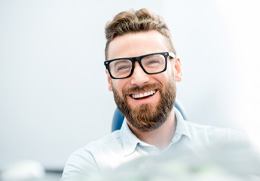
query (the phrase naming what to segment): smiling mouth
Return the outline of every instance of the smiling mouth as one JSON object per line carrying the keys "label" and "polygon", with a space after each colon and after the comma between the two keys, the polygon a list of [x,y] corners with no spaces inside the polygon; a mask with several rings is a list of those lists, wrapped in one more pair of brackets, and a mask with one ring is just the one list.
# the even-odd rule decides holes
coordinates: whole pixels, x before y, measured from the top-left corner
{"label": "smiling mouth", "polygon": [[152,91],[148,91],[141,93],[130,94],[130,97],[136,100],[143,99],[153,96],[157,91],[158,90],[150,90]]}

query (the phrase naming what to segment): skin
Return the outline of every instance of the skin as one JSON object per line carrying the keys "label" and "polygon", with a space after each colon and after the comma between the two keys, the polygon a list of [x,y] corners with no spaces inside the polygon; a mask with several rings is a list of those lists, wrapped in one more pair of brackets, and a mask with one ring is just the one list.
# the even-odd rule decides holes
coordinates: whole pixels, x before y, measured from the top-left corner
{"label": "skin", "polygon": [[[131,57],[143,55],[151,53],[160,52],[170,51],[168,44],[165,37],[157,31],[153,30],[146,32],[130,33],[117,37],[113,40],[111,42],[108,49],[108,59],[120,58],[125,57]],[[149,75],[144,72],[137,62],[132,76],[128,78],[124,79],[112,79],[107,71],[108,88],[112,92],[112,87],[118,91],[120,97],[124,96],[123,95],[122,90],[135,86],[142,86],[146,84],[157,83],[163,84],[163,85],[171,80],[173,75],[175,83],[181,81],[181,64],[179,58],[176,58],[172,61],[168,61],[167,71],[157,74]],[[174,134],[176,125],[175,120],[174,111],[171,111],[166,121],[158,128],[154,130],[147,132],[141,131],[134,127],[127,121],[128,124],[133,133],[140,139],[145,142],[155,146],[161,149],[165,148],[170,142]],[[131,108],[135,108],[143,104],[151,104],[154,108],[160,99],[160,95],[157,91],[153,96],[143,100],[136,100],[128,96],[127,101]]]}

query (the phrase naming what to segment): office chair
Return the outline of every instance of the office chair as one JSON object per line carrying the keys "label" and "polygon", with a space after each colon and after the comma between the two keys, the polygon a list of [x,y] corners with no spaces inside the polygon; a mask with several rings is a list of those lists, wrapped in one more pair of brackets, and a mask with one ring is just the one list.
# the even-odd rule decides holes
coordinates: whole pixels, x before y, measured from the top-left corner
{"label": "office chair", "polygon": [[[112,125],[111,130],[112,132],[120,129],[122,125],[124,118],[124,116],[118,108],[116,108],[116,111],[115,109],[112,121]],[[175,109],[177,109],[185,121],[186,119],[187,121],[187,118],[183,108],[176,100],[174,105]]]}

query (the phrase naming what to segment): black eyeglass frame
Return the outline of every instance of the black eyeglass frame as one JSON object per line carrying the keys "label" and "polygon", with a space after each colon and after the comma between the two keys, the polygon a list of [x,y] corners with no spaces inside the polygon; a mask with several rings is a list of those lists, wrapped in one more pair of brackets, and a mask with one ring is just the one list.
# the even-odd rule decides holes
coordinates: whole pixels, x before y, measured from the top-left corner
{"label": "black eyeglass frame", "polygon": [[[174,59],[176,57],[174,53],[172,52],[157,52],[159,53],[154,53],[142,55],[143,56],[133,57],[126,57],[113,59],[104,61],[104,64],[109,73],[110,77],[114,79],[123,79],[131,77],[134,71],[135,67],[135,62],[138,62],[143,71],[147,74],[158,74],[164,72],[167,68],[167,58],[170,57],[170,59]],[[165,59],[165,66],[163,70],[158,72],[150,73],[146,71],[141,62],[141,60],[145,57],[150,56],[152,55],[163,55]],[[130,60],[132,62],[132,66],[131,71],[128,76],[123,77],[119,78],[115,77],[111,74],[109,64],[114,61],[118,61],[116,60]]]}

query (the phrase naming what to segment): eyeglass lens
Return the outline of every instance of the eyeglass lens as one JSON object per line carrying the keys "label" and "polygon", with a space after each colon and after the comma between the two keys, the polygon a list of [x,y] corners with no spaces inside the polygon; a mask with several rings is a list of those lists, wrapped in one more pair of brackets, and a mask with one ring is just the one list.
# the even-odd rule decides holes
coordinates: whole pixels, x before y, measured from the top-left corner
{"label": "eyeglass lens", "polygon": [[[160,54],[152,54],[154,55],[149,55],[141,58],[141,65],[145,72],[146,71],[148,73],[155,73],[163,71],[163,70],[165,67],[166,61],[164,55]],[[114,61],[109,64],[110,71],[113,77],[120,78],[126,77],[130,75],[132,71],[134,61],[132,61],[129,59],[119,59],[115,61]]]}

